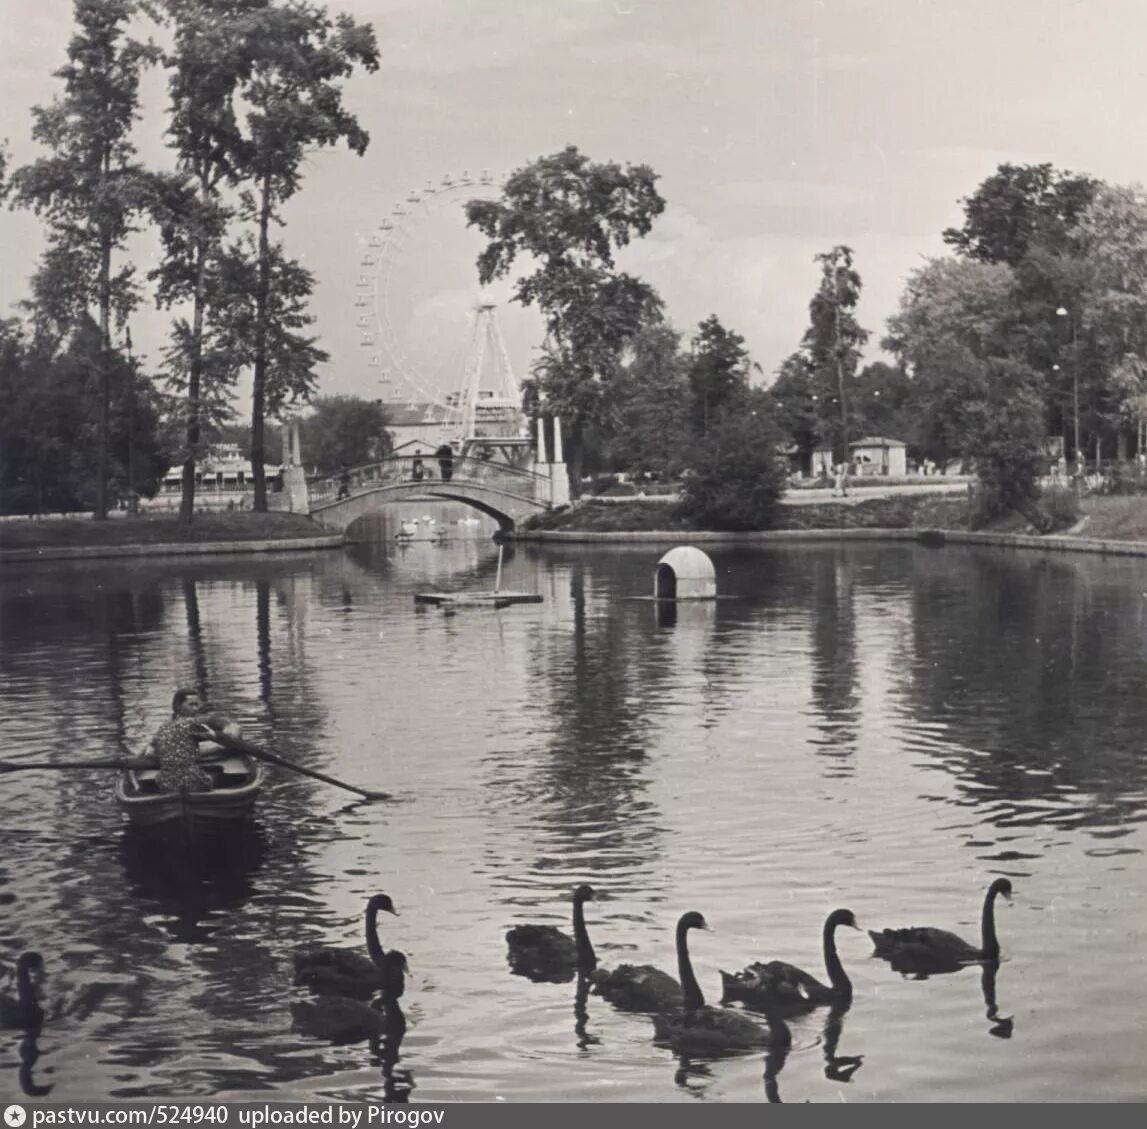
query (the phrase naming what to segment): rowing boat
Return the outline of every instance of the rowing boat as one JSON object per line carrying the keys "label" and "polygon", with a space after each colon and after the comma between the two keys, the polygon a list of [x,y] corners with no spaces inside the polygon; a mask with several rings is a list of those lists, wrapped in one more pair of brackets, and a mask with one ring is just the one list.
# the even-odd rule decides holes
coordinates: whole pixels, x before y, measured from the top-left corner
{"label": "rowing boat", "polygon": [[211,777],[212,788],[199,792],[170,792],[160,790],[157,780],[158,768],[131,769],[121,772],[116,782],[115,793],[118,804],[134,825],[153,827],[166,826],[179,827],[189,833],[224,830],[249,816],[263,784],[264,770],[258,761],[244,754],[230,752],[217,745],[203,743],[197,765]]}

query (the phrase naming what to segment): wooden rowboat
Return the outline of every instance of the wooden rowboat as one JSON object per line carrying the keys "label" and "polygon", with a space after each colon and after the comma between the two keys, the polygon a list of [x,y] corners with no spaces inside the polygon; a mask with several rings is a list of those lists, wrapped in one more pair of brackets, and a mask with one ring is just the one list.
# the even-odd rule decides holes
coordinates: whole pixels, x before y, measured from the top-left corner
{"label": "wooden rowboat", "polygon": [[198,764],[212,779],[212,789],[200,792],[166,792],[158,789],[158,768],[132,769],[120,772],[115,789],[116,800],[131,822],[140,826],[177,828],[188,833],[207,833],[224,830],[249,817],[263,784],[264,770],[257,760],[244,754],[230,752],[216,745],[205,743],[200,750],[201,758]]}

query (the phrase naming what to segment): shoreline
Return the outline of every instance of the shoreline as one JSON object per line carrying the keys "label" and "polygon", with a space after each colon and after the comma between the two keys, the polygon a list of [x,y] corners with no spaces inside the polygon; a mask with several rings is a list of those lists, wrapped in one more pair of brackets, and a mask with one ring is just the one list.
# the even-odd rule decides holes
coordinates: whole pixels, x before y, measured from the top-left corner
{"label": "shoreline", "polygon": [[344,534],[328,534],[319,536],[245,541],[132,543],[119,545],[45,546],[22,549],[0,549],[0,563],[24,563],[41,561],[182,555],[197,555],[309,551],[343,547],[347,542]]}
{"label": "shoreline", "polygon": [[1045,535],[998,533],[987,531],[954,530],[918,528],[841,528],[833,529],[776,530],[743,532],[669,531],[600,532],[548,530],[516,532],[513,540],[523,542],[587,543],[679,543],[683,544],[706,543],[776,544],[806,542],[888,541],[914,542],[937,548],[950,544],[984,545],[1005,548],[1084,553],[1117,556],[1147,557],[1147,541],[1128,541],[1076,537],[1059,534]]}

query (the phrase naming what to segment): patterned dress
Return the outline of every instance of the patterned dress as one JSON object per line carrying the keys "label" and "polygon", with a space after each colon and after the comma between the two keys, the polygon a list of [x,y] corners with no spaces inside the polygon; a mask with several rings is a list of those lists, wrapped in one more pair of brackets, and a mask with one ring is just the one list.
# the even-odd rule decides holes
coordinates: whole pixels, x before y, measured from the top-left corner
{"label": "patterned dress", "polygon": [[200,719],[182,716],[173,718],[162,725],[155,734],[152,745],[160,766],[157,776],[157,784],[161,790],[171,792],[189,791],[194,792],[208,790],[211,786],[211,779],[197,764],[198,746],[196,736],[203,734],[204,724]]}

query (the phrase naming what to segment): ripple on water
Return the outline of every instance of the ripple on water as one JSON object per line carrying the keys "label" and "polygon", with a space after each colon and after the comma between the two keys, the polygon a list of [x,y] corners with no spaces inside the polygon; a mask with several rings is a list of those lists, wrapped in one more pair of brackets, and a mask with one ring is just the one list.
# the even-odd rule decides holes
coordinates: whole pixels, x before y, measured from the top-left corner
{"label": "ripple on water", "polygon": [[[1147,773],[1138,749],[1147,714],[1142,696],[1141,577],[1125,564],[895,546],[713,550],[721,587],[739,598],[683,611],[671,627],[652,605],[622,599],[647,591],[654,554],[568,547],[507,553],[505,584],[545,593],[545,603],[482,614],[415,612],[412,593],[427,583],[488,586],[497,553],[482,542],[394,551],[385,534],[345,555],[169,562],[0,576],[0,743],[7,759],[108,756],[146,741],[176,684],[203,681],[256,738],[335,776],[392,792],[397,802],[365,806],[310,780],[275,773],[260,811],[256,839],[206,867],[151,854],[120,829],[107,776],[10,774],[0,791],[0,962],[32,946],[43,952],[54,994],[70,1000],[108,990],[87,1015],[64,1015],[46,1028],[36,1069],[54,1080],[53,1096],[255,1095],[504,1100],[763,1100],[766,1082],[784,1101],[1143,1099],[1140,1000],[1130,989],[1147,930],[1141,869]],[[923,981],[902,978],[872,958],[866,936],[842,929],[838,948],[855,985],[854,1007],[831,1028],[823,1011],[794,1021],[791,1053],[685,1064],[654,1044],[649,1020],[615,1011],[594,995],[578,1010],[575,984],[539,985],[508,974],[504,932],[519,920],[569,925],[571,888],[588,880],[598,893],[586,916],[601,963],[650,962],[674,972],[673,924],[684,909],[700,909],[716,930],[690,939],[704,993],[716,1001],[720,969],[779,957],[821,974],[820,927],[831,908],[850,907],[865,928],[924,923],[977,937],[983,889],[997,872],[1014,875],[1015,899],[996,914],[1005,957],[989,1004],[979,968]],[[391,894],[402,916],[381,922],[383,943],[408,953],[407,1028],[398,1063],[384,1064],[364,1045],[332,1047],[292,1030],[292,953],[315,943],[362,948],[362,908],[381,889]],[[864,1057],[851,1083],[833,1076],[832,1054]],[[0,1077],[14,1077],[16,1048],[0,1046]]]}

